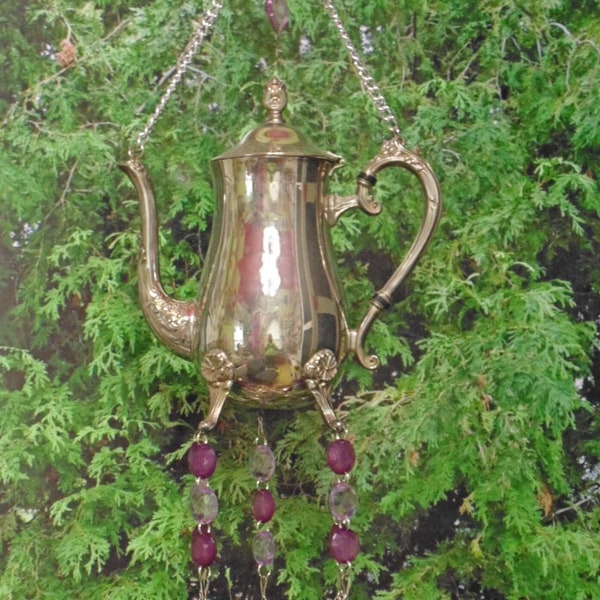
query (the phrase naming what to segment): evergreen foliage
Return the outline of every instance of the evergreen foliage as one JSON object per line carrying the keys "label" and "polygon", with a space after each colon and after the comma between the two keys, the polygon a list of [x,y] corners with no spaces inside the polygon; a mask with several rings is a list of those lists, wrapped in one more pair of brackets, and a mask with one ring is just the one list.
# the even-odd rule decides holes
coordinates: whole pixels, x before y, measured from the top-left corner
{"label": "evergreen foliage", "polygon": [[[439,175],[446,209],[437,235],[394,306],[370,333],[369,344],[386,365],[376,377],[347,361],[340,408],[355,439],[359,463],[354,474],[361,505],[354,523],[363,543],[351,598],[589,600],[600,597],[600,450],[596,321],[600,314],[600,195],[597,178],[600,153],[600,12],[597,1],[352,0],[342,12],[352,38],[367,52],[365,57],[399,120],[409,149],[417,146]],[[0,9],[1,120],[0,321],[0,597],[9,599],[172,600],[193,595],[188,549],[191,521],[186,492],[192,482],[182,459],[206,404],[206,388],[189,363],[166,350],[151,336],[137,302],[138,208],[134,192],[116,165],[155,106],[204,2],[187,0],[30,0],[4,0]],[[330,191],[349,194],[357,171],[377,152],[385,134],[319,1],[289,0],[293,27],[276,42],[258,1],[232,0],[158,125],[144,154],[160,205],[162,283],[181,298],[194,298],[209,234],[214,201],[208,161],[263,120],[262,87],[275,71],[287,83],[290,97],[288,119],[322,147],[344,156],[349,165],[336,174]],[[276,519],[278,597],[317,600],[332,589],[337,572],[324,547],[330,520],[326,506],[325,428],[317,411],[265,414],[267,433],[278,457]],[[377,188],[385,216],[344,215],[332,232],[353,325],[413,237],[422,211],[420,193],[411,177],[385,171]],[[215,437],[220,465],[211,481],[222,504],[215,526],[221,547],[218,599],[255,585],[248,548],[251,481],[245,464],[256,433],[256,417],[228,404]]]}

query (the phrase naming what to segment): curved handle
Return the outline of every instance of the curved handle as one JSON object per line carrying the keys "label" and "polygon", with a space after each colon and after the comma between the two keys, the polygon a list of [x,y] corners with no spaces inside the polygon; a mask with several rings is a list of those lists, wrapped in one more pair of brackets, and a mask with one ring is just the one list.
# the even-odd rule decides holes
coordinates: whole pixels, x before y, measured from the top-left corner
{"label": "curved handle", "polygon": [[374,321],[381,311],[390,307],[392,295],[411,272],[430,241],[440,219],[442,202],[439,184],[433,171],[427,162],[405,148],[399,138],[384,142],[379,154],[375,156],[357,178],[356,202],[353,206],[358,206],[368,214],[377,215],[381,209],[371,196],[371,191],[376,182],[376,174],[385,167],[396,166],[409,170],[418,177],[424,192],[425,212],[419,232],[403,260],[384,286],[373,295],[370,305],[358,328],[349,332],[349,350],[354,352],[360,364],[369,369],[378,368],[379,360],[376,355],[367,355],[364,348],[365,337]]}

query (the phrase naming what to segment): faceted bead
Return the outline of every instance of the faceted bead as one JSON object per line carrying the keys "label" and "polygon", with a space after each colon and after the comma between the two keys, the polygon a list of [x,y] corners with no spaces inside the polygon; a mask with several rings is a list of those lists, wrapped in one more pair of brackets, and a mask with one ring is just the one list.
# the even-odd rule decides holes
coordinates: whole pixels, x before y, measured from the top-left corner
{"label": "faceted bead", "polygon": [[356,513],[358,503],[355,491],[348,483],[343,482],[339,482],[332,487],[329,497],[329,507],[334,520],[341,522],[351,519]]}
{"label": "faceted bead", "polygon": [[275,469],[275,458],[271,449],[266,445],[257,445],[254,449],[250,457],[250,471],[253,478],[260,482],[266,482],[273,476]]}
{"label": "faceted bead", "polygon": [[271,520],[275,512],[275,501],[270,491],[266,490],[258,490],[255,494],[252,506],[252,512],[255,519],[261,523],[266,523]]}
{"label": "faceted bead", "polygon": [[217,555],[217,548],[216,543],[211,533],[207,532],[200,532],[197,528],[192,532],[191,543],[191,556],[195,565],[199,567],[207,567],[213,564]]}
{"label": "faceted bead", "polygon": [[327,450],[327,463],[333,472],[340,475],[349,473],[352,469],[355,463],[355,454],[353,446],[348,440],[342,439],[337,439],[330,443]]}
{"label": "faceted bead", "polygon": [[195,441],[190,448],[188,455],[188,462],[191,473],[196,477],[199,477],[203,479],[209,478],[215,471],[217,463],[217,457],[215,452],[211,446],[207,443],[198,444]]}
{"label": "faceted bead", "polygon": [[345,564],[353,562],[360,550],[359,542],[356,533],[349,529],[335,525],[331,528],[330,537],[330,552],[335,561],[339,563]]}
{"label": "faceted bead", "polygon": [[209,487],[208,482],[204,480],[200,480],[191,487],[190,498],[190,502],[191,510],[195,519],[201,524],[208,524],[214,521],[218,513],[218,500],[214,491]]}
{"label": "faceted bead", "polygon": [[253,557],[258,566],[267,566],[273,564],[275,553],[275,542],[272,533],[268,531],[260,531],[255,534],[252,545]]}

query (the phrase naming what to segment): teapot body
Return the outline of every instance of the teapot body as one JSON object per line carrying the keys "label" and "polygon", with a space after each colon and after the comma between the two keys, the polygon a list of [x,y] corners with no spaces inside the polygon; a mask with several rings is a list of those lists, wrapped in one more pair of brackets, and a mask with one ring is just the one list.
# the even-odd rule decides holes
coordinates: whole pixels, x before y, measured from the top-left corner
{"label": "teapot body", "polygon": [[265,155],[219,157],[212,162],[217,203],[206,262],[201,280],[193,344],[193,358],[200,366],[207,351],[223,351],[233,366],[234,374],[230,396],[242,402],[260,405],[292,407],[310,398],[302,373],[303,366],[318,350],[329,349],[340,362],[346,352],[348,329],[343,310],[340,290],[336,277],[324,207],[326,179],[337,162],[333,159],[313,156]]}

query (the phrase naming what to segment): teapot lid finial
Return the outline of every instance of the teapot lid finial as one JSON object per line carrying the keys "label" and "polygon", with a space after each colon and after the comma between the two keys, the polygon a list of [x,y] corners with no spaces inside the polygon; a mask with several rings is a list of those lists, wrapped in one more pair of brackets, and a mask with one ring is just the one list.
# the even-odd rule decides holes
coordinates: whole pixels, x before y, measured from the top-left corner
{"label": "teapot lid finial", "polygon": [[285,123],[281,113],[287,105],[287,92],[285,84],[278,78],[274,77],[266,86],[263,98],[263,105],[269,112],[268,124],[278,124]]}
{"label": "teapot lid finial", "polygon": [[239,144],[228,150],[214,159],[214,161],[227,160],[245,157],[276,157],[313,158],[327,161],[334,164],[338,164],[342,161],[339,156],[321,149],[299,130],[285,123],[282,114],[288,103],[288,98],[286,86],[279,78],[275,77],[266,84],[263,97],[263,105],[268,113],[266,122],[247,133]]}

